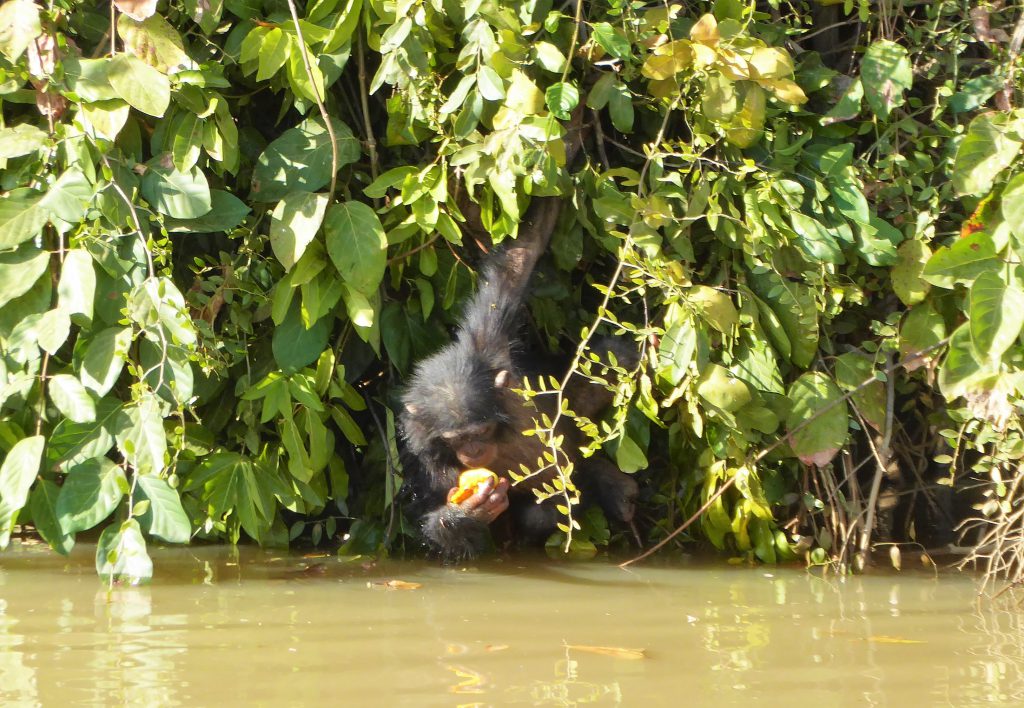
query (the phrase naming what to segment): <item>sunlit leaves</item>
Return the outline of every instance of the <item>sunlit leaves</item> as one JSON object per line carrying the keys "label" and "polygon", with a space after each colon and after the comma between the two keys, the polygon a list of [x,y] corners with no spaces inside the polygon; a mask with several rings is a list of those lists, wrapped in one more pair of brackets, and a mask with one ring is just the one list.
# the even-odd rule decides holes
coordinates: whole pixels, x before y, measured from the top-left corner
{"label": "sunlit leaves", "polygon": [[127,483],[123,470],[113,462],[105,458],[94,458],[71,468],[60,491],[56,506],[56,514],[63,533],[69,535],[92,528],[108,517],[115,509],[127,490]]}
{"label": "sunlit leaves", "polygon": [[327,195],[297,192],[285,196],[275,208],[272,214],[270,228],[270,241],[275,255],[287,271],[291,269],[303,254],[309,242],[313,240],[323,221],[327,205]]}
{"label": "sunlit leaves", "polygon": [[18,190],[0,199],[0,249],[7,249],[12,248],[38,235],[49,218],[49,214],[42,204],[43,195],[25,190]]}
{"label": "sunlit leaves", "polygon": [[118,96],[135,109],[150,116],[160,117],[164,115],[170,102],[170,85],[166,76],[131,54],[119,54],[110,60],[107,76],[111,87],[115,90]]}
{"label": "sunlit leaves", "polygon": [[23,247],[16,251],[5,253],[0,253],[0,307],[28,292],[39,278],[46,270],[50,260],[49,254],[38,249]]}
{"label": "sunlit leaves", "polygon": [[[330,182],[332,153],[329,135],[320,117],[308,119],[299,126],[288,130],[270,144],[259,158],[253,172],[252,183],[253,198],[262,201],[276,201],[291,192],[315,192]],[[337,143],[338,167],[343,167],[357,160],[360,155],[359,144],[349,128],[340,121],[332,119],[332,125]]]}
{"label": "sunlit leaves", "polygon": [[121,413],[121,418],[116,435],[118,446],[127,461],[134,469],[137,474],[158,474],[163,469],[167,443],[160,406],[155,396],[149,395],[140,399],[134,406],[126,407]]}
{"label": "sunlit leaves", "polygon": [[195,166],[186,172],[181,172],[161,158],[156,158],[148,163],[142,182],[142,193],[161,213],[180,219],[192,219],[200,217],[210,211],[212,205],[210,191],[206,176],[203,171]]}
{"label": "sunlit leaves", "polygon": [[41,32],[39,6],[31,0],[9,0],[0,6],[0,52],[13,62],[18,59],[28,46]]}
{"label": "sunlit leaves", "polygon": [[994,271],[985,271],[978,276],[971,285],[968,310],[970,335],[972,344],[979,357],[998,362],[1002,356],[1016,340],[1024,324],[1024,293],[1015,283],[1007,284],[999,273]]}
{"label": "sunlit leaves", "polygon": [[48,389],[54,404],[65,417],[75,423],[86,423],[94,420],[96,413],[94,401],[79,380],[73,376],[65,374],[57,374],[50,379]]}
{"label": "sunlit leaves", "polygon": [[897,250],[898,262],[891,270],[891,279],[893,290],[903,303],[908,306],[912,306],[924,300],[929,290],[929,284],[922,279],[924,268],[931,256],[931,252],[927,244],[922,241],[914,239],[904,242]]}
{"label": "sunlit leaves", "polygon": [[134,518],[119,524],[115,524],[106,528],[101,535],[96,550],[96,570],[101,579],[107,582],[117,582],[133,585],[151,579],[153,571],[153,564],[147,553],[145,540],[138,523]]}
{"label": "sunlit leaves", "polygon": [[979,231],[958,240],[951,245],[939,248],[926,263],[921,277],[927,282],[943,288],[951,288],[956,284],[970,284],[979,274],[997,267],[995,247],[990,236],[984,232]]}
{"label": "sunlit leaves", "polygon": [[102,330],[93,335],[85,350],[81,367],[81,380],[85,387],[91,390],[99,396],[105,395],[112,387],[122,371],[126,354],[132,339],[132,332],[130,328],[113,327]]}
{"label": "sunlit leaves", "polygon": [[861,80],[864,91],[864,96],[872,110],[879,118],[886,119],[894,108],[901,106],[905,100],[903,93],[911,87],[913,77],[911,64],[905,48],[889,40],[876,40],[868,48],[864,56],[861,69]]}
{"label": "sunlit leaves", "polygon": [[805,464],[820,466],[829,463],[846,441],[848,422],[847,405],[840,390],[830,378],[818,372],[809,372],[800,376],[789,388],[788,394],[792,407],[786,422],[790,444],[794,452]]}
{"label": "sunlit leaves", "polygon": [[[31,485],[39,471],[45,439],[43,436],[38,435],[20,439],[7,453],[0,465],[0,502],[17,511],[25,505]],[[9,530],[0,528],[0,535]],[[7,546],[5,541],[0,547]]]}
{"label": "sunlit leaves", "polygon": [[988,113],[979,116],[971,121],[966,135],[957,149],[952,177],[955,190],[961,195],[983,195],[989,191],[1002,170],[1008,167],[1020,150],[1022,142],[1017,124],[1004,114]]}
{"label": "sunlit leaves", "polygon": [[161,15],[154,14],[140,22],[126,14],[118,18],[117,31],[123,42],[126,50],[160,72],[168,73],[180,67],[188,66],[191,62],[184,50],[184,45],[180,35]]}
{"label": "sunlit leaves", "polygon": [[368,294],[374,291],[383,277],[386,264],[387,239],[379,219],[372,208],[360,202],[351,201],[331,205],[326,214],[324,225],[328,255],[346,284],[360,293]]}
{"label": "sunlit leaves", "polygon": [[0,159],[7,159],[29,154],[34,152],[42,146],[47,138],[47,134],[37,127],[27,123],[23,123],[15,126],[0,129]]}
{"label": "sunlit leaves", "polygon": [[141,518],[141,522],[149,533],[171,543],[187,543],[191,535],[191,525],[181,503],[178,491],[169,486],[165,480],[154,476],[139,476],[137,479],[138,487],[142,494],[150,503],[148,510]]}

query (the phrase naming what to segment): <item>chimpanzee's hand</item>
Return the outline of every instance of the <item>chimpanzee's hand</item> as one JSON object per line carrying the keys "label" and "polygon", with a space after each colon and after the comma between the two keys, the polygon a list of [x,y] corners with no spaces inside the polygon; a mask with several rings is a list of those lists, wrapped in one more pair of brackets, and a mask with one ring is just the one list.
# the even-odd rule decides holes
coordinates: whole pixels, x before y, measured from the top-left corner
{"label": "chimpanzee's hand", "polygon": [[[496,484],[493,479],[489,479],[479,485],[474,494],[459,504],[454,504],[467,515],[483,523],[490,524],[509,507],[508,492],[509,482],[506,478],[500,477]],[[451,499],[458,488],[452,488],[448,494],[448,501],[451,505]]]}

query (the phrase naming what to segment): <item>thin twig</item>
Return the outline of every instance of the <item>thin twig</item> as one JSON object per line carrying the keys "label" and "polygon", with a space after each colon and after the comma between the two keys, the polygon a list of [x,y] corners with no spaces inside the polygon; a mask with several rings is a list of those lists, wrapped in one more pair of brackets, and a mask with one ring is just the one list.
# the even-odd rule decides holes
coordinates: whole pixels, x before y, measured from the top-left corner
{"label": "thin twig", "polygon": [[357,57],[358,65],[359,93],[363,116],[364,128],[366,136],[366,145],[370,158],[371,176],[373,180],[377,179],[379,170],[375,136],[372,125],[369,108],[364,51],[364,40],[362,34],[357,29],[358,47]]}

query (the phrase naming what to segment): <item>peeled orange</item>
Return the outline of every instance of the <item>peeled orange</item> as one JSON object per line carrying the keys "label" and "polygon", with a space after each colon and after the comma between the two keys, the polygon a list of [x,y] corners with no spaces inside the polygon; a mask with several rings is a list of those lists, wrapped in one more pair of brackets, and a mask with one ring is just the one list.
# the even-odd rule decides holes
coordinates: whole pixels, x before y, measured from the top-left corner
{"label": "peeled orange", "polygon": [[482,484],[489,480],[497,481],[497,475],[491,471],[485,468],[475,468],[464,471],[460,475],[457,491],[451,497],[450,502],[454,504],[458,504],[464,501],[474,494]]}

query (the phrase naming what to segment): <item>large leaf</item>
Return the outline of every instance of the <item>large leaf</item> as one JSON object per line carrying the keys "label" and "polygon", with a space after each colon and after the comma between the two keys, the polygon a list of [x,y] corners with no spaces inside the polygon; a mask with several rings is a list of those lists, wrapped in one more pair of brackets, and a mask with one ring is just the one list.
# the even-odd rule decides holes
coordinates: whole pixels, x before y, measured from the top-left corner
{"label": "large leaf", "polygon": [[960,195],[983,195],[989,192],[1002,171],[1010,165],[1020,149],[1021,141],[1015,124],[1005,114],[988,113],[977,116],[969,125],[967,133],[957,149],[952,177],[954,187]]}
{"label": "large leaf", "polygon": [[999,267],[995,246],[990,236],[984,232],[979,231],[958,240],[951,246],[939,248],[926,263],[921,276],[926,282],[945,288],[952,288],[956,283],[968,285],[982,273]]}
{"label": "large leaf", "polygon": [[288,272],[301,257],[307,246],[315,237],[323,221],[329,195],[301,192],[296,192],[286,195],[273,210],[270,227],[270,242],[275,255]]}
{"label": "large leaf", "polygon": [[6,306],[11,301],[27,293],[46,270],[50,260],[50,254],[35,248],[23,248],[14,252],[0,253],[0,307]]}
{"label": "large leaf", "polygon": [[386,266],[387,239],[379,219],[373,209],[360,202],[346,202],[330,205],[325,218],[325,231],[328,254],[347,286],[367,296],[375,291],[383,277]]}
{"label": "large leaf", "polygon": [[905,48],[889,40],[877,40],[870,45],[865,53],[861,67],[861,80],[864,90],[864,96],[873,112],[882,119],[887,119],[891,111],[904,103],[904,92],[912,86],[913,74],[911,64]]}
{"label": "large leaf", "polygon": [[50,546],[54,550],[63,555],[67,555],[74,546],[74,537],[64,532],[59,523],[56,510],[56,506],[60,491],[60,487],[50,480],[42,479],[37,482],[30,495],[30,508],[33,524],[37,532]]}
{"label": "large leaf", "polygon": [[42,202],[44,195],[24,190],[18,190],[0,199],[0,250],[11,249],[39,234],[49,218],[49,214]]}
{"label": "large leaf", "polygon": [[48,440],[46,464],[64,471],[86,460],[106,455],[115,442],[113,431],[116,430],[122,403],[111,398],[105,398],[96,403],[96,420],[83,424],[74,423],[65,418],[58,422]]}
{"label": "large leaf", "polygon": [[920,240],[914,239],[906,241],[900,245],[897,251],[898,260],[896,265],[892,267],[890,276],[894,292],[905,305],[912,306],[924,300],[930,288],[929,284],[922,278],[925,267],[932,254],[927,244]]}
{"label": "large leaf", "polygon": [[170,85],[166,76],[133,55],[122,53],[112,58],[109,62],[107,77],[111,86],[120,98],[139,111],[155,117],[162,117],[168,108],[170,100]]}
{"label": "large leaf", "polygon": [[129,346],[132,340],[132,328],[113,327],[102,330],[93,336],[87,346],[82,361],[80,378],[84,386],[100,396],[104,396],[114,384],[122,371]]}
{"label": "large leaf", "polygon": [[95,193],[95,189],[83,172],[79,168],[74,167],[65,171],[46,193],[40,204],[46,211],[69,223],[78,223],[85,215],[87,206]]}
{"label": "large leaf", "polygon": [[145,541],[138,523],[135,519],[130,519],[120,524],[112,525],[106,528],[101,535],[96,550],[96,569],[99,576],[106,582],[112,583],[116,582],[132,585],[151,579],[153,570],[152,561],[148,555]]}
{"label": "large leaf", "polygon": [[332,317],[322,317],[307,329],[303,323],[298,303],[294,303],[283,323],[275,328],[272,343],[272,349],[274,357],[280,367],[287,372],[293,372],[316,361],[326,346],[330,333]]}
{"label": "large leaf", "polygon": [[211,210],[212,204],[209,186],[204,172],[196,166],[186,173],[180,172],[163,157],[149,161],[141,186],[142,194],[159,212],[178,219],[194,219],[202,216]]}
{"label": "large leaf", "polygon": [[1014,285],[1008,285],[998,271],[982,272],[974,281],[971,287],[968,311],[971,341],[978,356],[997,363],[1016,340],[1024,324],[1024,292]]}
{"label": "large leaf", "polygon": [[48,390],[55,406],[66,418],[76,423],[85,423],[93,421],[96,415],[95,403],[85,388],[76,377],[66,374],[57,374],[51,378],[48,384]]}
{"label": "large leaf", "polygon": [[167,442],[159,402],[155,396],[147,395],[140,399],[135,406],[124,408],[121,413],[122,419],[115,437],[120,450],[137,475],[158,474],[162,471],[164,464],[164,456],[167,450]]}
{"label": "large leaf", "polygon": [[87,319],[92,320],[96,285],[96,278],[91,255],[85,249],[74,249],[66,252],[62,266],[58,288],[58,302],[60,309],[70,315],[81,314]]}
{"label": "large leaf", "polygon": [[1017,237],[1024,239],[1024,173],[1013,176],[1004,188],[1000,202],[1002,216]]}
{"label": "large leaf", "polygon": [[882,431],[885,425],[887,396],[884,384],[877,379],[863,388],[860,388],[865,382],[875,378],[875,370],[873,362],[870,358],[857,352],[848,352],[836,357],[835,372],[837,382],[845,392],[858,391],[852,395],[853,404],[867,422],[878,431]]}
{"label": "large leaf", "polygon": [[[315,192],[330,182],[331,176],[332,153],[329,135],[321,119],[317,117],[308,119],[297,127],[286,131],[269,145],[259,158],[252,177],[252,198],[261,201],[277,201],[292,192]],[[337,143],[338,167],[343,167],[359,159],[360,153],[359,143],[348,127],[340,121],[331,119]]]}
{"label": "large leaf", "polygon": [[163,479],[153,476],[138,476],[136,482],[144,497],[150,501],[150,507],[140,520],[149,533],[172,543],[187,543],[191,535],[191,526],[187,515],[182,506],[178,491],[174,489]]}
{"label": "large leaf", "polygon": [[925,301],[911,308],[900,329],[899,350],[906,371],[912,371],[935,359],[938,353],[934,348],[945,338],[945,323],[941,315],[937,313],[930,301]]}
{"label": "large leaf", "polygon": [[93,527],[111,515],[124,495],[127,485],[123,470],[108,458],[95,458],[86,461],[70,469],[62,487],[56,505],[56,514],[63,533],[70,535]]}
{"label": "large leaf", "polygon": [[126,50],[160,72],[167,73],[177,68],[190,66],[191,61],[184,50],[184,44],[178,32],[162,16],[155,14],[141,21],[124,14],[118,18],[117,31],[123,42]]}
{"label": "large leaf", "polygon": [[11,127],[0,129],[0,159],[8,159],[30,154],[39,149],[47,140],[47,133],[39,128],[27,123],[22,123]]}
{"label": "large leaf", "polygon": [[251,210],[244,202],[225,190],[210,189],[211,207],[209,211],[198,218],[190,219],[176,219],[169,217],[164,221],[168,231],[177,232],[209,233],[229,231],[239,225]]}
{"label": "large leaf", "polygon": [[40,7],[31,0],[10,0],[0,5],[0,52],[12,62],[16,61],[27,48],[32,41],[41,34],[40,13]]}
{"label": "large leaf", "polygon": [[998,374],[998,370],[985,361],[979,359],[972,344],[969,323],[964,323],[951,334],[946,356],[941,365],[937,377],[940,390],[949,402],[968,393],[989,389],[993,380]]}
{"label": "large leaf", "polygon": [[0,465],[0,499],[15,510],[22,508],[26,503],[29,490],[39,471],[45,440],[43,436],[37,435],[19,440],[9,451]]}
{"label": "large leaf", "polygon": [[791,447],[799,459],[806,464],[821,466],[828,464],[845,443],[848,426],[848,410],[841,391],[829,377],[819,372],[807,372],[800,376],[789,388],[788,397],[792,406],[786,422]]}

